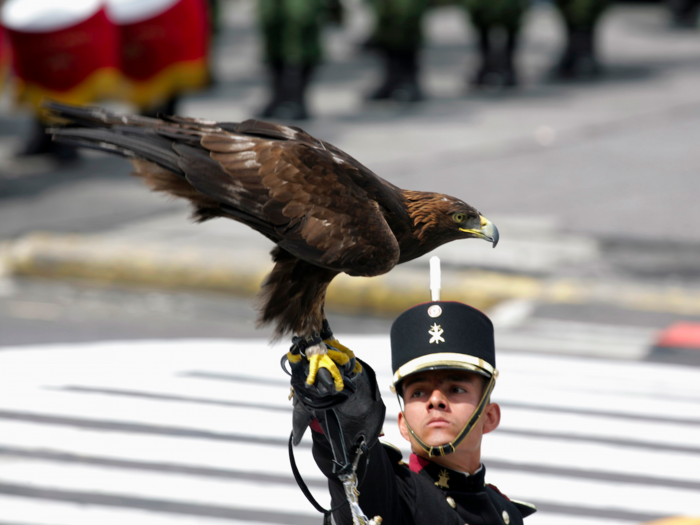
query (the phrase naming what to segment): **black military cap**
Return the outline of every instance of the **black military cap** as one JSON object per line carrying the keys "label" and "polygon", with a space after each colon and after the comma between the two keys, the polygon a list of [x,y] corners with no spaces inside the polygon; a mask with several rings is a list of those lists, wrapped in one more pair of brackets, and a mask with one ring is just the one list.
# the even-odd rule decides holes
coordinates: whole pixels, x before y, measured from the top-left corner
{"label": "black military cap", "polygon": [[392,384],[394,388],[407,376],[421,371],[441,369],[459,369],[472,371],[490,378],[498,373],[496,369],[493,325],[488,317],[480,311],[463,303],[446,301],[435,301],[414,306],[399,316],[393,324],[391,330],[392,368],[394,373]]}

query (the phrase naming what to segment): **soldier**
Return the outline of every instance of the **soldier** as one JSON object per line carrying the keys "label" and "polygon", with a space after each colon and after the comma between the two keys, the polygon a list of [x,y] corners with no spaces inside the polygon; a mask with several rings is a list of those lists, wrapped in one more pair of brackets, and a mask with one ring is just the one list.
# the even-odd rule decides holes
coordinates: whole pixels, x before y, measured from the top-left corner
{"label": "soldier", "polygon": [[305,95],[313,71],[321,59],[321,28],[324,11],[324,0],[259,0],[259,13],[264,42],[264,56],[271,76],[272,95],[270,100],[261,112],[260,116],[282,119],[301,120],[309,117],[306,105]]}
{"label": "soldier", "polygon": [[371,40],[371,46],[380,53],[384,62],[384,77],[381,83],[369,96],[369,100],[379,100],[392,99],[397,101],[410,103],[424,100],[419,81],[419,51],[423,40],[422,29],[422,17],[428,5],[428,0],[372,0],[376,13],[376,28]]}
{"label": "soldier", "polygon": [[[500,420],[500,407],[489,400],[497,375],[492,322],[483,313],[462,303],[436,301],[413,307],[398,317],[391,329],[392,366],[394,372],[392,386],[403,408],[399,416],[399,426],[402,436],[410,442],[412,453],[406,465],[397,449],[377,443],[384,417],[384,408],[372,370],[364,362],[362,372],[351,376],[352,386],[341,393],[345,397],[335,404],[322,391],[322,387],[305,387],[299,383],[305,378],[302,365],[293,365],[292,380],[295,396],[293,441],[298,444],[307,424],[312,426],[314,459],[328,479],[334,509],[333,518],[337,524],[352,524],[350,512],[344,502],[346,493],[338,477],[338,451],[355,450],[358,440],[365,442],[365,457],[360,458],[357,474],[360,506],[366,516],[381,516],[382,524],[475,523],[517,525],[536,510],[532,505],[511,500],[485,481],[486,471],[480,456],[482,436],[497,428]],[[340,440],[334,426],[343,429]]]}
{"label": "soldier", "polygon": [[601,16],[609,4],[611,0],[556,0],[556,4],[562,16],[566,31],[566,42],[565,49],[558,63],[551,72],[555,78],[566,79],[592,79],[600,76],[602,70],[596,55],[595,44],[595,31]]}
{"label": "soldier", "polygon": [[502,87],[514,87],[518,84],[514,60],[523,15],[529,4],[529,0],[463,0],[477,35],[478,48],[480,56],[480,62],[475,75],[471,78],[471,85],[478,88],[487,86]]}

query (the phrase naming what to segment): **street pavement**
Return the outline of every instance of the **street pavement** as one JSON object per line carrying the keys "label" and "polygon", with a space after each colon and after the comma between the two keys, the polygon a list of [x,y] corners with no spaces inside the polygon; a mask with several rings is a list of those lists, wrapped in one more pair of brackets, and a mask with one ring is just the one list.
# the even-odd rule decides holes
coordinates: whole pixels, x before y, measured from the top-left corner
{"label": "street pavement", "polygon": [[[291,420],[288,379],[277,366],[285,345],[270,348],[265,340],[140,341],[10,347],[0,348],[0,524],[121,524],[127,521],[141,525],[240,523],[319,524],[320,517],[298,490],[290,471],[286,447]],[[540,511],[526,521],[531,525],[628,525],[677,516],[700,516],[700,369],[676,365],[504,352],[499,355],[500,378],[493,397],[503,411],[501,427],[484,438],[483,448],[488,480],[511,498],[535,503]],[[409,453],[396,428],[397,403],[388,389],[391,375],[388,342],[385,336],[343,336],[339,339],[373,362],[388,410],[384,438]],[[312,462],[308,435],[296,451],[301,471],[321,504],[328,504],[322,477]]]}

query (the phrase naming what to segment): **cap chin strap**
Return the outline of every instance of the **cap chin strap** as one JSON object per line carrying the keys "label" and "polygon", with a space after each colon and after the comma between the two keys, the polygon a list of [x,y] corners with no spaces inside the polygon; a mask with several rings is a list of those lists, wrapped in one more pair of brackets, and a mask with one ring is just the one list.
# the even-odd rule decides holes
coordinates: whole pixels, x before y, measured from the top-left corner
{"label": "cap chin strap", "polygon": [[403,417],[404,422],[411,435],[418,444],[428,455],[428,457],[443,456],[453,453],[462,441],[470,434],[471,430],[475,427],[482,415],[488,399],[495,386],[496,374],[493,374],[478,405],[469,420],[452,442],[438,446],[430,446],[421,440],[410,426],[404,412],[404,406],[401,402],[401,397],[397,391],[397,396]]}

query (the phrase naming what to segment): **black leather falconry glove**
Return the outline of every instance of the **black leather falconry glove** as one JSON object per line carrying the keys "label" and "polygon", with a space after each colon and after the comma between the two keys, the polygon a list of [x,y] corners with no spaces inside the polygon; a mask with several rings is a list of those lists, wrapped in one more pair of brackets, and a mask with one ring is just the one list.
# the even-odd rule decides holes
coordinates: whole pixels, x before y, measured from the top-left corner
{"label": "black leather falconry glove", "polygon": [[316,418],[332,447],[336,462],[342,466],[352,461],[359,445],[364,442],[368,449],[376,443],[380,435],[385,415],[385,407],[381,398],[374,371],[365,363],[361,361],[362,371],[353,375],[352,370],[346,375],[348,369],[342,370],[345,387],[341,393],[325,388],[322,381],[318,381],[313,385],[307,385],[308,363],[305,359],[298,363],[291,364],[292,374],[291,384],[294,390],[293,444],[297,445],[311,422]]}

